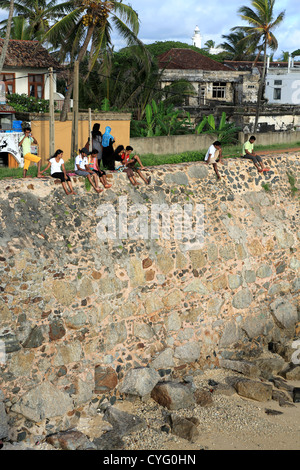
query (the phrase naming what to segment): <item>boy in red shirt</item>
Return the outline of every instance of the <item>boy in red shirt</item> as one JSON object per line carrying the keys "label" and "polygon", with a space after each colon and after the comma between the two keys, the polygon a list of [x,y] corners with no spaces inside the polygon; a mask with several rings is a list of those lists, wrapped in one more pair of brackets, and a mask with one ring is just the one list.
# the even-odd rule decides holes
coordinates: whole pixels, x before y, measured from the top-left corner
{"label": "boy in red shirt", "polygon": [[[136,155],[133,157],[131,157],[131,152],[132,154],[133,149],[131,146],[127,146],[124,153],[123,152],[121,156],[123,165],[137,173],[143,180],[146,184],[150,184],[151,178],[150,176],[147,180],[147,178],[145,178],[141,171],[145,169],[138,155]],[[136,162],[137,163],[141,166],[139,167],[135,167]]]}

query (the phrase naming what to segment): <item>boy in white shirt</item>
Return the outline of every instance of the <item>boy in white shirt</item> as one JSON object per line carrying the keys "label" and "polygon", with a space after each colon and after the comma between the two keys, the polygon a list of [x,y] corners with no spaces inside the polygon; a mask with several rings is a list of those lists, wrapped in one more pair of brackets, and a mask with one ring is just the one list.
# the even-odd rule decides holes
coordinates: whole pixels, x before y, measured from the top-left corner
{"label": "boy in white shirt", "polygon": [[[221,164],[223,164],[222,157],[222,151],[221,144],[219,141],[215,141],[209,148],[205,156],[204,160],[206,164],[212,164],[218,179],[222,179],[218,171],[218,169],[217,162]],[[224,177],[224,175],[221,176]]]}
{"label": "boy in white shirt", "polygon": [[99,188],[99,182],[98,175],[92,171],[89,167],[89,163],[87,155],[88,155],[88,151],[86,148],[82,148],[84,149],[81,149],[79,155],[76,157],[75,162],[75,173],[79,176],[87,177],[93,187],[97,193],[99,193],[103,191],[103,190]]}

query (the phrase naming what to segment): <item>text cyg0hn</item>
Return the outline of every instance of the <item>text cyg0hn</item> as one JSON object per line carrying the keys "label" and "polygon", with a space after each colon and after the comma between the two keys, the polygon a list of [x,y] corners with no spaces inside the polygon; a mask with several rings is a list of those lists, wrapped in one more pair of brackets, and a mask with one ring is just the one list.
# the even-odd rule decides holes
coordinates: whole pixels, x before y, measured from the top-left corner
{"label": "text cyg0hn", "polygon": [[97,237],[101,240],[164,240],[177,241],[187,246],[186,249],[198,249],[204,246],[204,204],[148,204],[134,204],[128,205],[128,197],[119,197],[117,204],[102,204],[97,208],[96,215],[100,220],[97,225]]}

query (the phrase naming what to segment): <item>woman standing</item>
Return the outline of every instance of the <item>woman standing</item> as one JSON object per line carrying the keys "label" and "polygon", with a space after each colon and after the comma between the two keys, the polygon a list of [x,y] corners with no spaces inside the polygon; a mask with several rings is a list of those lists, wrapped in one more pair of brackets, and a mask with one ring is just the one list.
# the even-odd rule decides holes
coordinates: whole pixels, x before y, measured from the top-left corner
{"label": "woman standing", "polygon": [[[63,151],[59,148],[52,157],[48,161],[46,168],[39,173],[43,174],[46,171],[51,167],[50,173],[52,178],[60,179],[65,192],[67,195],[72,194],[76,194],[73,189],[70,178],[67,174],[65,168],[63,157]],[[67,184],[70,190],[69,192],[67,188]]]}
{"label": "woman standing", "polygon": [[[97,149],[98,153],[97,155],[98,163],[99,168],[100,166],[100,162],[102,158],[102,154],[103,150],[102,145],[102,134],[100,131],[100,125],[99,123],[95,123],[93,126],[92,133],[91,131],[92,139],[92,149]],[[90,139],[87,141],[90,142]]]}
{"label": "woman standing", "polygon": [[102,162],[104,167],[110,170],[115,170],[113,157],[114,151],[113,145],[115,141],[113,136],[111,134],[111,129],[108,125],[105,130],[105,132],[102,137],[102,145],[103,149],[102,158]]}

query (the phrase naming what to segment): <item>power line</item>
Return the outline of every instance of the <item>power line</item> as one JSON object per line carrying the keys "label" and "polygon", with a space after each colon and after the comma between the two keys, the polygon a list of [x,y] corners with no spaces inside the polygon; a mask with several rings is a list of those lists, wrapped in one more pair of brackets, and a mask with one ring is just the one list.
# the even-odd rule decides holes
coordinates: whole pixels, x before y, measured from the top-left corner
{"label": "power line", "polygon": [[[174,92],[170,90],[165,90],[162,88],[156,88],[149,85],[143,84],[142,83],[139,87],[141,88],[148,89],[161,93],[166,93],[170,95],[178,96],[179,94],[178,92]],[[111,75],[105,75],[98,72],[98,75],[105,79],[117,80],[122,83],[126,84],[129,83],[125,80],[118,77],[115,77]],[[9,79],[5,79],[5,78],[1,80],[0,81],[5,82],[10,82],[25,78],[28,78],[28,74],[27,76],[13,77]],[[197,97],[197,94],[192,95],[194,94],[183,93],[184,98],[185,97],[189,97],[193,98]],[[38,75],[49,75],[49,71],[45,72],[38,73]],[[57,75],[61,72],[53,71],[54,72],[52,73]],[[9,75],[9,73],[2,73],[1,75]]]}

